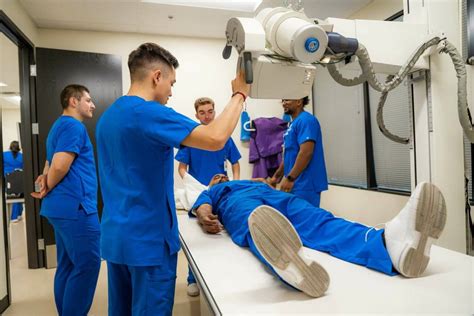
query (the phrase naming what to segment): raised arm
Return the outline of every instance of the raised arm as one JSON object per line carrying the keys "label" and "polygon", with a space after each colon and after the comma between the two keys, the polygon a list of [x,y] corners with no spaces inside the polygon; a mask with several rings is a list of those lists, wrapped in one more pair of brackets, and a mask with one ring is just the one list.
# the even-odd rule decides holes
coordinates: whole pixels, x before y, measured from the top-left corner
{"label": "raised arm", "polygon": [[206,150],[214,151],[222,149],[234,130],[238,122],[245,98],[240,94],[249,95],[250,86],[245,83],[244,72],[239,72],[236,78],[232,82],[232,86],[233,96],[222,113],[218,116],[209,125],[201,125],[197,127],[186,137],[182,143],[182,145]]}

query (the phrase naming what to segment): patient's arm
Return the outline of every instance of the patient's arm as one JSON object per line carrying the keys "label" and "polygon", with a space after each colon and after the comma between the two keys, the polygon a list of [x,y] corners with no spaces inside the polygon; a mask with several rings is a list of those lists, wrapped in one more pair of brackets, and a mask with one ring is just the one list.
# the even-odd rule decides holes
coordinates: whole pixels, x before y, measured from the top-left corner
{"label": "patient's arm", "polygon": [[216,234],[223,230],[223,226],[218,219],[218,216],[212,213],[212,206],[209,204],[203,204],[198,207],[196,214],[198,221],[202,226],[207,233]]}

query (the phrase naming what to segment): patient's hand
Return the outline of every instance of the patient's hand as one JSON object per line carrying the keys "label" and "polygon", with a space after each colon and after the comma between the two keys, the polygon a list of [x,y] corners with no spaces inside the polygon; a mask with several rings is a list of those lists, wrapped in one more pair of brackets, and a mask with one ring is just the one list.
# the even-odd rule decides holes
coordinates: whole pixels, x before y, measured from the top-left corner
{"label": "patient's hand", "polygon": [[200,221],[204,230],[208,233],[212,234],[216,234],[222,231],[223,230],[223,226],[218,219],[218,216],[214,214],[209,214],[204,216],[203,216]]}
{"label": "patient's hand", "polygon": [[223,230],[223,226],[218,219],[218,216],[212,213],[212,206],[208,204],[203,204],[197,209],[196,214],[199,222],[207,233],[216,234]]}

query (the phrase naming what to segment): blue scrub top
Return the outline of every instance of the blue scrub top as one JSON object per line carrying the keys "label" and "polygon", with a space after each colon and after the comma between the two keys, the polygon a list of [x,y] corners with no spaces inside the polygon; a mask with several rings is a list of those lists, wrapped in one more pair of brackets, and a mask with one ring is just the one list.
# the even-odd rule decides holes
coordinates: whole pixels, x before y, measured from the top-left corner
{"label": "blue scrub top", "polygon": [[313,141],[315,144],[312,158],[308,165],[295,181],[293,191],[308,191],[321,192],[328,189],[328,184],[323,149],[321,128],[319,122],[315,116],[303,110],[293,121],[284,135],[284,173],[286,177],[289,174],[295,163],[300,149],[300,145],[308,141]]}
{"label": "blue scrub top", "polygon": [[150,266],[159,265],[167,255],[178,252],[180,247],[173,189],[174,176],[173,147],[177,148],[198,124],[186,117],[165,106],[153,101],[148,101],[136,96],[121,96],[104,113],[97,124],[96,133],[98,155],[99,177],[104,205],[101,223],[101,250],[103,258],[113,263],[135,266]]}
{"label": "blue scrub top", "polygon": [[65,176],[42,201],[41,210],[40,214],[43,216],[67,219],[77,219],[80,206],[84,209],[87,214],[97,213],[97,179],[93,148],[85,126],[78,120],[70,116],[63,115],[58,118],[53,125],[48,135],[46,143],[46,158],[50,165],[53,157],[55,153],[64,152],[74,153],[76,156],[68,172]]}
{"label": "blue scrub top", "polygon": [[189,167],[188,173],[191,175],[201,183],[207,186],[215,174],[227,174],[225,167],[225,161],[229,160],[232,165],[238,162],[241,156],[232,138],[229,138],[224,147],[224,148],[218,151],[208,151],[194,148],[184,147],[179,150],[175,157],[177,161],[187,164]]}
{"label": "blue scrub top", "polygon": [[5,151],[7,152],[3,152],[4,173],[4,175],[5,175],[12,172],[17,169],[23,169],[23,160],[22,153],[18,152],[16,158],[14,157],[12,152],[10,151]]}

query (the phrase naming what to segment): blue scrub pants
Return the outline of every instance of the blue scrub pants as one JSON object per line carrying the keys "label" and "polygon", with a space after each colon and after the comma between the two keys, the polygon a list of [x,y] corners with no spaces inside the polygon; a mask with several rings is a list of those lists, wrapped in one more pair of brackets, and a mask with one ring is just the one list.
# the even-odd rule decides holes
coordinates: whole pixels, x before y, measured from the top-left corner
{"label": "blue scrub pants", "polygon": [[22,215],[23,209],[23,203],[15,203],[12,205],[12,209],[11,220],[15,220],[20,216]]}
{"label": "blue scrub pants", "polygon": [[191,268],[190,268],[188,264],[188,274],[187,281],[188,285],[191,284],[196,283],[196,281],[195,277],[192,272]]}
{"label": "blue scrub pants", "polygon": [[314,206],[318,208],[320,207],[320,202],[321,192],[310,191],[304,190],[292,190],[292,192],[291,193],[305,200],[310,203]]}
{"label": "blue scrub pants", "polygon": [[[367,234],[370,228],[363,225],[345,220],[337,217],[323,209],[315,207],[307,201],[290,194],[279,191],[263,188],[254,189],[248,196],[240,195],[238,206],[242,212],[248,212],[263,204],[274,207],[289,219],[298,233],[304,246],[316,250],[326,252],[337,258],[391,275],[397,274],[392,267],[392,262],[384,244],[383,235],[384,230],[372,230]],[[247,228],[246,243],[258,258],[268,265],[253,244]],[[225,227],[241,227],[245,224],[248,228],[248,216],[238,218],[246,221],[242,223],[233,223]],[[240,231],[228,231],[234,241]]]}
{"label": "blue scrub pants", "polygon": [[78,211],[79,216],[76,220],[47,217],[52,226],[54,227],[57,251],[57,268],[54,283],[55,302],[59,316],[86,316],[92,304],[100,268],[100,250],[99,246],[100,234],[100,227],[97,213],[87,215],[82,208]]}
{"label": "blue scrub pants", "polygon": [[132,266],[107,262],[108,272],[108,286],[109,304],[108,311],[110,316],[145,316],[172,315],[174,300],[177,262],[177,254],[170,255],[166,254],[161,265],[153,266]]}

